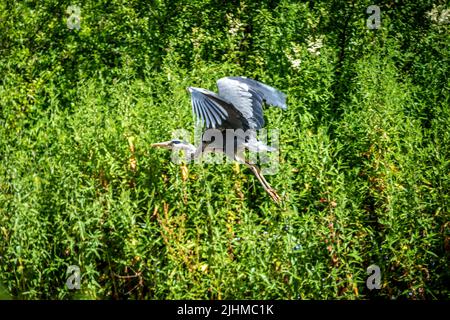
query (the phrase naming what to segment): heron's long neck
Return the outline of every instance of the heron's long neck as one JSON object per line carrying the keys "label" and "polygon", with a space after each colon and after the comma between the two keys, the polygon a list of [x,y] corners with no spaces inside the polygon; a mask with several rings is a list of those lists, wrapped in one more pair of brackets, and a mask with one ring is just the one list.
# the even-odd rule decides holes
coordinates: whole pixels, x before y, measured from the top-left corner
{"label": "heron's long neck", "polygon": [[185,153],[185,157],[188,162],[192,161],[197,148],[193,145],[187,142],[184,142],[180,144],[176,146],[176,149],[181,150],[183,150]]}
{"label": "heron's long neck", "polygon": [[191,154],[195,152],[196,151],[196,147],[193,145],[189,143],[185,142],[186,143],[180,144],[179,148],[183,149],[187,154]]}

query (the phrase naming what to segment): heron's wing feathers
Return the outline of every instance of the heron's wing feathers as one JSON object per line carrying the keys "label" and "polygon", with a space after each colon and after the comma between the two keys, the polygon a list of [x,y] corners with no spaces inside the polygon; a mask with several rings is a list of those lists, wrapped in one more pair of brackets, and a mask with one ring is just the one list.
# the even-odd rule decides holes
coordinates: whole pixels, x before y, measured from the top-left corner
{"label": "heron's wing feathers", "polygon": [[278,90],[255,80],[243,77],[226,77],[218,80],[217,84],[220,96],[233,104],[235,108],[239,110],[249,122],[250,128],[255,129],[259,129],[264,126],[264,123],[262,107],[263,101],[270,105],[276,106],[286,110],[286,95]]}
{"label": "heron's wing feathers", "polygon": [[252,88],[260,94],[261,94],[263,100],[269,105],[280,107],[281,109],[285,110],[287,109],[286,102],[286,95],[282,92],[272,87],[258,81],[249,78],[243,77],[228,77],[228,79],[238,81],[247,85]]}
{"label": "heron's wing feathers", "polygon": [[225,101],[214,93],[205,89],[190,87],[192,108],[194,114],[197,120],[206,123],[207,128],[215,128],[220,126],[224,120],[228,117],[228,113],[224,107],[229,103]]}

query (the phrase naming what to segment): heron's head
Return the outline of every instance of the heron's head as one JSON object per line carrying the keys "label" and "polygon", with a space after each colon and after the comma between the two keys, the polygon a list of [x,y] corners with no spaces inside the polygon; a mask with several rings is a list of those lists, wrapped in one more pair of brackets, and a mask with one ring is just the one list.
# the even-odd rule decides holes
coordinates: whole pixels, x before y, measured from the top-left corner
{"label": "heron's head", "polygon": [[183,151],[187,160],[190,161],[196,151],[196,150],[195,146],[183,140],[173,139],[168,141],[157,143],[155,143],[151,145],[152,147],[168,149],[176,152]]}

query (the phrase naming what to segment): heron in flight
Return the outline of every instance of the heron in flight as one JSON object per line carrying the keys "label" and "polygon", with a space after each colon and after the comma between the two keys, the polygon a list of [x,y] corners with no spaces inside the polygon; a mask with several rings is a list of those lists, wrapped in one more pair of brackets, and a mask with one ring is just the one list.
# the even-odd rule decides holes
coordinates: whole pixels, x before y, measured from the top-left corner
{"label": "heron in flight", "polygon": [[[286,109],[286,94],[272,87],[252,79],[244,77],[227,77],[217,80],[218,94],[202,88],[191,87],[187,88],[191,95],[192,110],[195,117],[206,129],[202,136],[202,140],[198,148],[185,141],[175,139],[168,141],[152,144],[152,146],[174,150],[184,150],[188,160],[198,159],[205,152],[223,152],[233,160],[246,165],[254,174],[265,190],[276,203],[281,203],[281,198],[265,179],[259,167],[247,160],[244,155],[245,150],[256,152],[269,151],[274,151],[275,149],[266,145],[256,138],[256,130],[263,128],[264,124],[263,111],[262,107],[264,102],[269,105],[276,106],[282,109]],[[211,138],[205,139],[209,130],[218,131],[224,148],[212,148],[214,140]],[[235,132],[233,136],[227,134],[230,130]],[[227,148],[231,144],[233,148]]]}

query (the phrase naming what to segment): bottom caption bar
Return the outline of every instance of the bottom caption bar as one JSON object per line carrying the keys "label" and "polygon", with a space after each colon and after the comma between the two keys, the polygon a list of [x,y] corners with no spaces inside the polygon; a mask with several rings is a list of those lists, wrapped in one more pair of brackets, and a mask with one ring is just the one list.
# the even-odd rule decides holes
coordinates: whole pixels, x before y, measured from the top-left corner
{"label": "bottom caption bar", "polygon": [[207,318],[214,315],[214,318],[219,317],[244,316],[249,315],[256,316],[260,315],[263,316],[274,315],[274,305],[269,303],[267,304],[254,304],[250,302],[248,303],[222,303],[218,304],[216,303],[212,306],[194,306],[195,302],[191,303],[185,303],[177,307],[177,316],[195,316]]}

